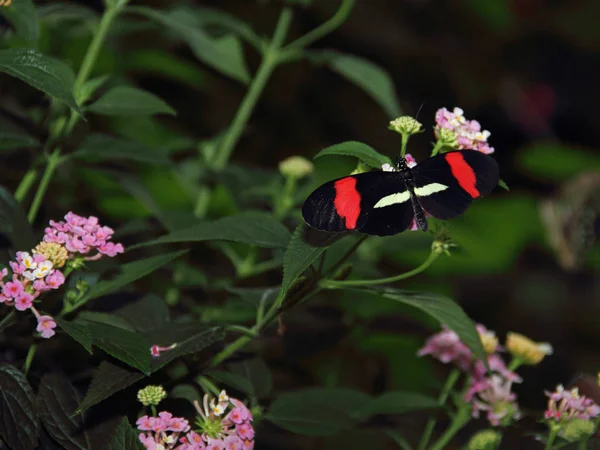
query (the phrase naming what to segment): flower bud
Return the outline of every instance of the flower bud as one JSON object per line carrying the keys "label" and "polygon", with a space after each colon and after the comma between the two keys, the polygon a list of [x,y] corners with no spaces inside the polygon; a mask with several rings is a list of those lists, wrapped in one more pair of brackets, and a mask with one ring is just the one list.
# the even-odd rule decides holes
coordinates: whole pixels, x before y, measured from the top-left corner
{"label": "flower bud", "polygon": [[63,246],[57,243],[49,242],[40,242],[31,252],[35,254],[40,254],[46,257],[46,259],[52,262],[54,268],[62,268],[68,260],[68,253],[67,249]]}
{"label": "flower bud", "polygon": [[483,347],[487,354],[491,354],[495,353],[498,348],[498,343],[499,345],[498,339],[495,332],[485,329],[481,326],[482,327],[478,326],[478,331]]}
{"label": "flower bud", "polygon": [[505,346],[512,355],[515,358],[519,360],[524,364],[535,365],[539,364],[546,355],[551,355],[553,351],[552,346],[548,343],[537,343],[523,335],[517,333],[509,332],[507,334]]}
{"label": "flower bud", "polygon": [[422,131],[422,124],[412,117],[408,116],[402,116],[391,121],[390,121],[388,129],[389,129],[403,135],[411,135],[419,133]]}
{"label": "flower bud", "polygon": [[595,422],[588,420],[574,418],[563,423],[559,432],[559,436],[566,440],[570,442],[575,442],[590,436],[595,432],[596,426]]}
{"label": "flower bud", "polygon": [[288,158],[287,158],[279,163],[279,169],[280,173],[286,177],[291,178],[300,179],[305,177],[311,174],[314,170],[314,166],[312,162],[303,157],[299,156],[293,156]]}
{"label": "flower bud", "polygon": [[450,129],[444,128],[437,128],[435,131],[438,140],[444,147],[448,147],[454,149],[458,148],[458,142],[456,132]]}
{"label": "flower bud", "polygon": [[467,446],[467,450],[495,450],[497,446],[502,438],[502,435],[498,432],[492,429],[486,429],[488,430],[483,430],[475,434],[470,440]]}
{"label": "flower bud", "polygon": [[75,289],[81,293],[82,293],[86,292],[89,288],[90,285],[88,281],[81,279],[75,283]]}
{"label": "flower bud", "polygon": [[150,385],[138,391],[137,396],[138,400],[145,406],[149,406],[151,405],[155,406],[159,404],[167,395],[167,394],[161,385]]}

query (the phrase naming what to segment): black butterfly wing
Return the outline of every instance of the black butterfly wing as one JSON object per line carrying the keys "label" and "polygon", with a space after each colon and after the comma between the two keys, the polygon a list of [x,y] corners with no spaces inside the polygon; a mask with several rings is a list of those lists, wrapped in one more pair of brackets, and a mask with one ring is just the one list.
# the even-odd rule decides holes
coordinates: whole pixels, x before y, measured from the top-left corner
{"label": "black butterfly wing", "polygon": [[491,157],[475,150],[462,150],[437,155],[415,166],[412,170],[415,186],[415,193],[424,210],[436,218],[445,220],[456,217],[467,209],[472,200],[488,194],[497,186],[499,178],[499,167],[495,160]]}

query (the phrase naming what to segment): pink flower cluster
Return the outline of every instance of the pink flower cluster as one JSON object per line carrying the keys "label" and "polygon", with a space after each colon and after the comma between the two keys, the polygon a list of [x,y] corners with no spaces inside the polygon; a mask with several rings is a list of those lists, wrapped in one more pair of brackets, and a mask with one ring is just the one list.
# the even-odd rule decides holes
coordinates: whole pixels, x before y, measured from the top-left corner
{"label": "pink flower cluster", "polygon": [[[508,369],[504,361],[498,353],[501,349],[496,345],[488,356],[488,364],[490,368],[489,373],[483,361],[476,359],[472,352],[460,339],[456,333],[444,326],[441,332],[434,335],[427,340],[425,346],[418,351],[419,356],[429,355],[446,364],[452,363],[468,376],[468,389],[465,396],[465,400],[472,405],[472,415],[478,418],[481,412],[486,412],[488,421],[494,426],[503,425],[519,418],[520,416],[515,394],[511,391],[513,383],[519,383],[523,380],[514,372]],[[494,334],[478,323],[477,329],[481,337]]]}
{"label": "pink flower cluster", "polygon": [[600,406],[590,399],[584,396],[579,395],[578,389],[575,388],[569,391],[564,389],[563,385],[558,385],[554,392],[544,392],[549,398],[547,409],[544,414],[545,419],[558,421],[576,418],[584,420],[589,420],[600,415]]}
{"label": "pink flower cluster", "polygon": [[[252,450],[254,446],[254,429],[251,423],[253,419],[251,412],[241,401],[227,396],[226,392],[222,391],[217,402],[212,400],[209,406],[208,395],[205,394],[203,408],[195,401],[196,408],[199,414],[198,423],[200,429],[196,432],[191,430],[187,420],[180,418],[173,418],[169,412],[161,412],[158,417],[142,416],[136,423],[139,430],[147,432],[139,435],[140,440],[147,450],[201,450]],[[181,432],[186,434],[181,436]]]}
{"label": "pink flower cluster", "polygon": [[86,259],[97,259],[104,255],[111,257],[124,252],[123,244],[110,242],[114,232],[111,228],[98,225],[98,218],[91,216],[87,218],[68,212],[64,218],[66,220],[57,222],[50,220],[50,226],[45,229],[44,242],[63,244],[70,254],[81,254],[86,255],[93,250],[97,250],[98,253]]}
{"label": "pink flower cluster", "polygon": [[479,122],[475,120],[468,121],[464,116],[464,111],[460,108],[455,107],[451,113],[447,108],[442,108],[437,111],[435,116],[436,124],[435,128],[436,132],[436,136],[438,136],[437,130],[444,128],[451,130],[456,134],[458,146],[458,149],[471,149],[479,151],[486,154],[494,153],[494,148],[489,146],[487,141],[491,133],[486,130],[481,131],[481,126]]}

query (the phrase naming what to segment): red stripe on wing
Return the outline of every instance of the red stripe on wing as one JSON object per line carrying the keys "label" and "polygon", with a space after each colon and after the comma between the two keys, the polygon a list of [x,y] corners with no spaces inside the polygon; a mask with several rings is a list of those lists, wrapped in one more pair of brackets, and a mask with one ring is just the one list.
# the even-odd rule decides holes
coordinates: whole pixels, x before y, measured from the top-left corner
{"label": "red stripe on wing", "polygon": [[465,190],[472,198],[476,198],[481,195],[476,187],[476,175],[473,169],[465,160],[461,152],[452,152],[445,155],[446,160],[450,166],[452,174],[458,182],[461,188]]}
{"label": "red stripe on wing", "polygon": [[349,177],[338,180],[334,183],[335,193],[334,206],[336,211],[339,216],[345,219],[345,225],[347,229],[355,229],[360,213],[360,209],[361,196],[356,187],[356,179],[353,177]]}

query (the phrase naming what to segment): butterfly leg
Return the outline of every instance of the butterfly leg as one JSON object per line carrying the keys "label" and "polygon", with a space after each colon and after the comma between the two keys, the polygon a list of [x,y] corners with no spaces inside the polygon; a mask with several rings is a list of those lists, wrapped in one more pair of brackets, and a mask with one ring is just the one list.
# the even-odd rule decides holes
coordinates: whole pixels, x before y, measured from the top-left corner
{"label": "butterfly leg", "polygon": [[425,214],[424,210],[416,196],[412,190],[410,190],[410,198],[413,209],[415,220],[417,225],[419,229],[425,232],[428,230],[428,223]]}

